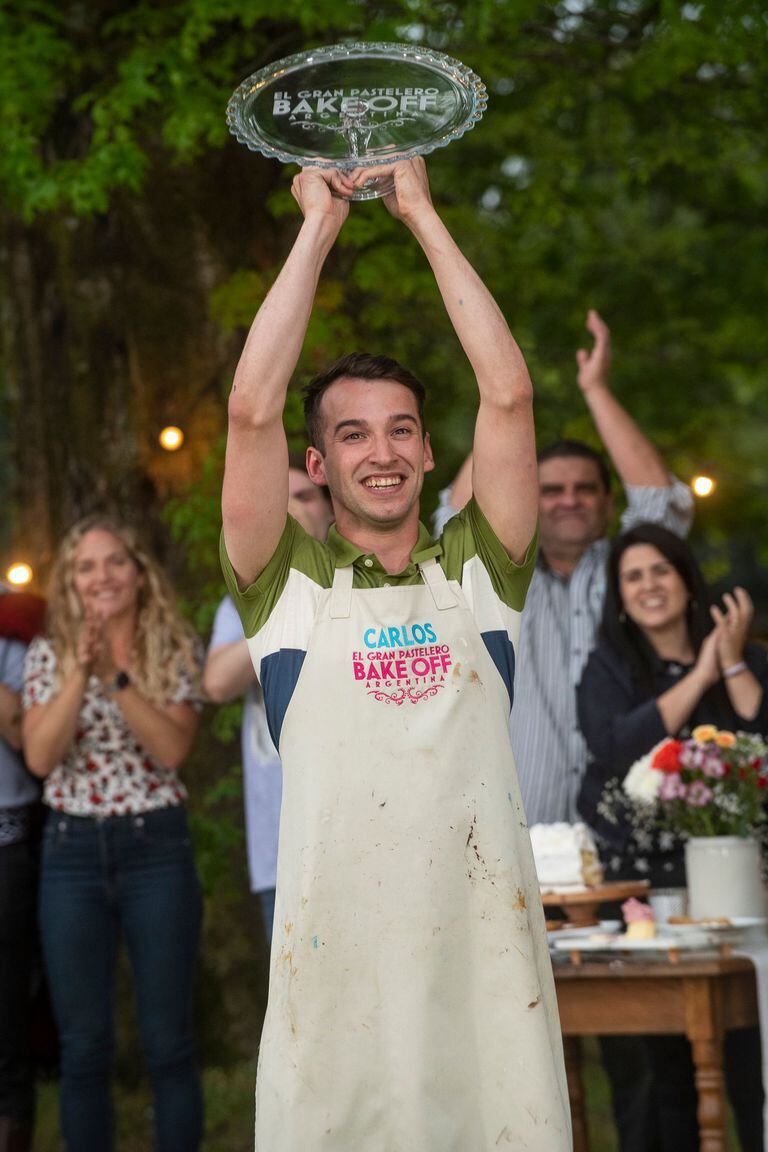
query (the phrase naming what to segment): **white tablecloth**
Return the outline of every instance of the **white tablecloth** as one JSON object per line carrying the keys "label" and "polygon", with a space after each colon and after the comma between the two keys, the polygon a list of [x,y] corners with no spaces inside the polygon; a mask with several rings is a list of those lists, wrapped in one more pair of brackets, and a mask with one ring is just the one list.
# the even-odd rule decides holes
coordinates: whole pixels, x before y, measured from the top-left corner
{"label": "white tablecloth", "polygon": [[764,1147],[768,1150],[768,938],[762,930],[733,948],[733,955],[747,958],[754,964],[755,970],[759,1020],[762,1045],[762,1076],[765,1099],[763,1113]]}

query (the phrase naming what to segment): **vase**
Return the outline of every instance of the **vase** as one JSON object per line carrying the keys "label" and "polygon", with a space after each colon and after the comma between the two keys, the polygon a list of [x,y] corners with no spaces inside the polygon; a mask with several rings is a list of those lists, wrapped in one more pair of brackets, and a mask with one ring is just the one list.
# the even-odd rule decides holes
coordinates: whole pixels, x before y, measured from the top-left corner
{"label": "vase", "polygon": [[694,919],[748,917],[763,917],[766,913],[766,896],[762,878],[760,847],[755,839],[732,836],[713,836],[709,837],[692,837],[685,843],[685,860],[688,890],[688,915]]}

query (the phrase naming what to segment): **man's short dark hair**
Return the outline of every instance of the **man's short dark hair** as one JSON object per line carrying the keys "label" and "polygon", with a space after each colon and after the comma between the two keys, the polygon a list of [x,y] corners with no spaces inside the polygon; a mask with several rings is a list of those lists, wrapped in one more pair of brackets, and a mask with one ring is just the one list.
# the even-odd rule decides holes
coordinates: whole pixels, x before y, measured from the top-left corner
{"label": "man's short dark hair", "polygon": [[367,380],[391,380],[408,388],[415,397],[422,435],[426,435],[424,414],[426,391],[422,382],[411,372],[397,361],[384,355],[375,355],[365,352],[354,352],[346,355],[337,360],[322,373],[311,379],[302,390],[304,414],[309,442],[322,453],[324,452],[320,407],[323,395],[335,381],[345,378],[353,378]]}
{"label": "man's short dark hair", "polygon": [[604,456],[584,442],[570,439],[561,439],[539,451],[537,458],[539,464],[551,459],[567,457],[578,457],[591,460],[596,466],[604,487],[607,492],[611,491],[612,482],[610,469]]}

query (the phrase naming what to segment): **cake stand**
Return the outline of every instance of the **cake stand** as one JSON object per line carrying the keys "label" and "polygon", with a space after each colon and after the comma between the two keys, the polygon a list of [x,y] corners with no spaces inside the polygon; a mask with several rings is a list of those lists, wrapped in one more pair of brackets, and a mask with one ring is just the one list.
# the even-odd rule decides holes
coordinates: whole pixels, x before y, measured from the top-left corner
{"label": "cake stand", "polygon": [[620,901],[648,893],[650,886],[649,880],[607,882],[572,891],[549,890],[541,893],[542,904],[546,907],[557,907],[561,908],[570,924],[576,927],[587,927],[598,923],[597,909],[602,903]]}

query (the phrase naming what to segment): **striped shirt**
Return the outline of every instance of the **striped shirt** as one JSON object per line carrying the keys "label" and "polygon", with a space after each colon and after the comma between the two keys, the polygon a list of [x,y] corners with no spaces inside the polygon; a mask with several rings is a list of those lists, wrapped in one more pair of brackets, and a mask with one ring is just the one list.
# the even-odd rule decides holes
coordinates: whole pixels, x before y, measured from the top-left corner
{"label": "striped shirt", "polygon": [[[603,538],[587,548],[569,579],[551,571],[540,554],[526,598],[519,643],[510,734],[528,824],[578,820],[576,801],[587,761],[587,749],[577,721],[576,688],[589,655],[595,645],[605,597],[605,569],[611,541]],[[692,521],[693,501],[689,487],[676,479],[668,488],[627,487],[627,507],[621,519],[622,532],[643,521],[657,522],[685,537]],[[450,516],[449,490],[444,490],[435,519],[435,532]]]}

